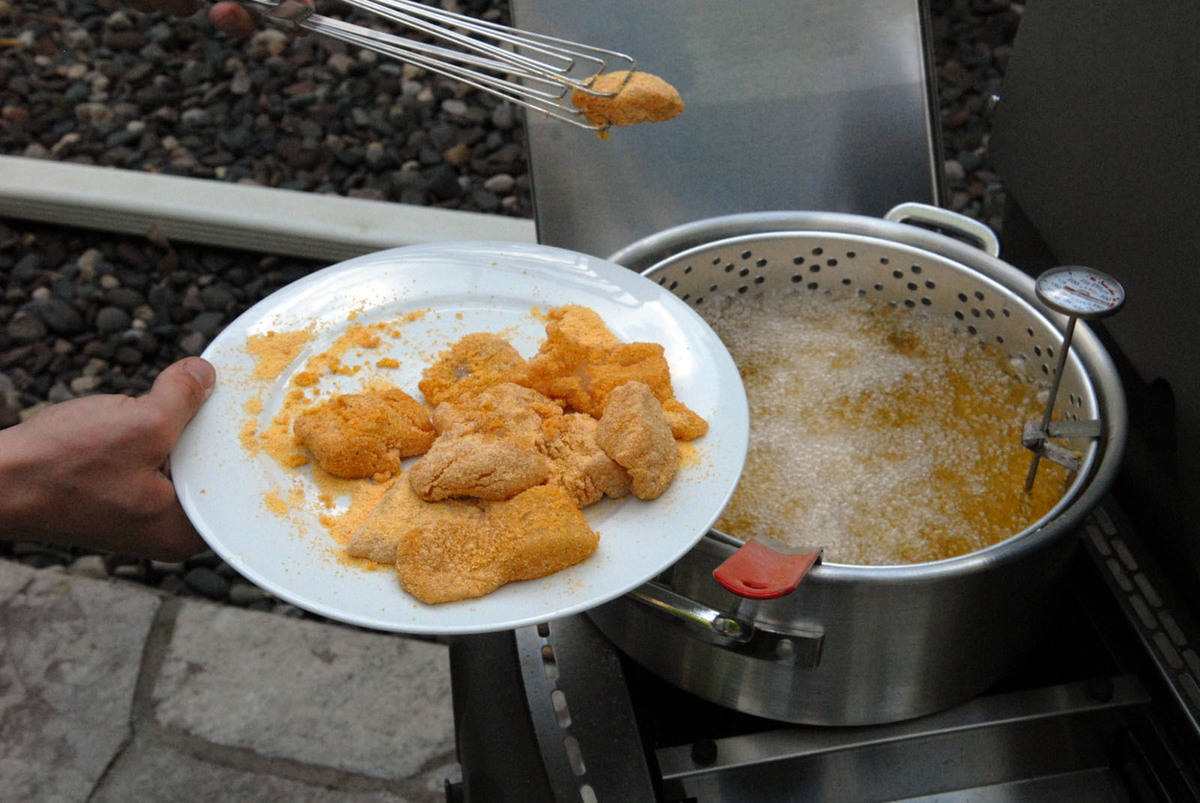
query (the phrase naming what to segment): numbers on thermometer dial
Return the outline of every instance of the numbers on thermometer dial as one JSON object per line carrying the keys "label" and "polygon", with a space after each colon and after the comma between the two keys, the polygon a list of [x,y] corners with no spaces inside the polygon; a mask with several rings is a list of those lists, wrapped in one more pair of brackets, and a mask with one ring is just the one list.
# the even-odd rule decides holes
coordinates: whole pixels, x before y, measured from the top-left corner
{"label": "numbers on thermometer dial", "polygon": [[1048,270],[1037,279],[1036,290],[1038,297],[1052,309],[1067,315],[1084,318],[1098,318],[1114,314],[1125,302],[1125,291],[1121,284],[1111,276],[1096,270],[1083,267],[1067,266]]}

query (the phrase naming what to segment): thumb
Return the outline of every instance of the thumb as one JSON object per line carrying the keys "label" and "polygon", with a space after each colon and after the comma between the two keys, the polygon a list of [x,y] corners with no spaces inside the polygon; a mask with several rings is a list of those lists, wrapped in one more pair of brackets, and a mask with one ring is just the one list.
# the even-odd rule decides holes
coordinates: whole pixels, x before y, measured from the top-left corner
{"label": "thumb", "polygon": [[172,425],[172,435],[177,436],[190,419],[194,416],[215,385],[216,375],[215,368],[207,361],[198,357],[188,357],[165,368],[155,380],[150,392],[144,400],[156,406],[166,414]]}

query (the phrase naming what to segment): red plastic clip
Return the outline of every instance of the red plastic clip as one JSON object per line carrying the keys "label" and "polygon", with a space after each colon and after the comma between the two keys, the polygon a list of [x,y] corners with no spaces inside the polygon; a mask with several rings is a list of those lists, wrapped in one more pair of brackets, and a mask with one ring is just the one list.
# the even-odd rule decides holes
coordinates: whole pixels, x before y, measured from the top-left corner
{"label": "red plastic clip", "polygon": [[813,565],[820,561],[822,550],[791,552],[781,545],[759,537],[753,537],[714,570],[713,577],[724,587],[735,594],[752,599],[771,599],[791,593],[798,585]]}

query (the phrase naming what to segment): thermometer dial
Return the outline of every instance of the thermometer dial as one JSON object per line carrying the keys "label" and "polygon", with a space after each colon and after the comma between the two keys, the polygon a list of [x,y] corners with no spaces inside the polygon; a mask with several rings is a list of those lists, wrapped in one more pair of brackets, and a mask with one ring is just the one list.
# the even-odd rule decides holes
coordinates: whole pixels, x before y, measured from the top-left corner
{"label": "thermometer dial", "polygon": [[1101,318],[1115,313],[1125,302],[1125,291],[1121,284],[1111,276],[1093,269],[1077,266],[1065,266],[1048,270],[1037,279],[1035,286],[1038,297],[1053,310],[1071,316],[1083,318]]}

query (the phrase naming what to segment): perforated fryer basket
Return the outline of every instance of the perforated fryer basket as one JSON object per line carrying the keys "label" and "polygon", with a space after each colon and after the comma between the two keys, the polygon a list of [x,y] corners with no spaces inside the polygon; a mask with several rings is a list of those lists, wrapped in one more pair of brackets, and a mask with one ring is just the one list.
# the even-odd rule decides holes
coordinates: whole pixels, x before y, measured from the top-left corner
{"label": "perforated fryer basket", "polygon": [[[703,313],[705,307],[727,299],[750,299],[763,294],[796,293],[798,303],[819,303],[822,295],[848,289],[876,301],[952,320],[959,329],[1002,351],[1023,374],[1048,386],[1063,339],[1065,317],[1044,308],[1037,299],[1032,278],[998,259],[994,235],[979,223],[910,203],[894,210],[884,219],[828,213],[760,213],[721,217],[682,226],[642,240],[609,258],[643,273]],[[1055,417],[1062,420],[1100,420],[1101,437],[1074,440],[1070,446],[1082,456],[1082,465],[1063,498],[1048,514],[1025,531],[1076,526],[1110,485],[1120,464],[1126,429],[1126,403],[1116,370],[1095,333],[1079,325],[1064,369]],[[923,227],[930,222],[955,236]],[[920,220],[921,227],[901,220]]]}

